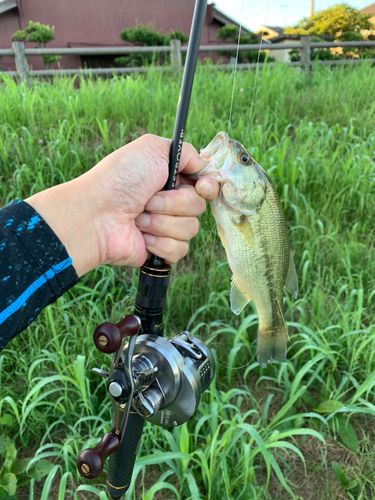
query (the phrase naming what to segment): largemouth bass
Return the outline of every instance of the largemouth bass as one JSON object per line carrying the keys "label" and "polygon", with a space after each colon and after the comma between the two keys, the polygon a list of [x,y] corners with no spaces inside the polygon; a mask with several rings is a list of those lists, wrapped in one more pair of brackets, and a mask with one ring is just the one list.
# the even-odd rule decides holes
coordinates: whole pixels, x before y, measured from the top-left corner
{"label": "largemouth bass", "polygon": [[210,203],[218,228],[219,234],[227,255],[229,265],[233,274],[231,282],[230,300],[232,311],[238,315],[249,301],[254,301],[259,317],[259,326],[257,340],[257,360],[264,368],[268,362],[285,360],[286,355],[288,335],[282,310],[284,286],[296,299],[298,294],[298,282],[292,254],[288,243],[286,222],[277,192],[268,175],[249,154],[242,144],[229,138],[225,132],[219,132],[206,148],[201,151],[201,157],[209,163],[203,170],[189,177],[197,179],[203,176],[208,176],[220,182],[220,192],[218,197]]}

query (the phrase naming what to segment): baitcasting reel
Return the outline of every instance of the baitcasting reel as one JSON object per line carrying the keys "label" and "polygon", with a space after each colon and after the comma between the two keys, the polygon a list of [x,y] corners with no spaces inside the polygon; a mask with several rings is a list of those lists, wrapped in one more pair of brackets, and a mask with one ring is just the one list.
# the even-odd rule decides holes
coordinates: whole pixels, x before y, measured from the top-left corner
{"label": "baitcasting reel", "polygon": [[[128,424],[131,419],[134,427],[134,413],[154,424],[167,428],[182,425],[193,415],[199,403],[201,395],[209,386],[215,375],[215,365],[213,356],[209,349],[203,342],[186,331],[170,339],[166,339],[155,334],[143,334],[138,336],[140,321],[137,316],[127,315],[116,325],[105,323],[97,328],[94,334],[94,343],[99,350],[106,353],[117,352],[109,373],[95,368],[94,372],[108,380],[107,385],[112,404],[112,431],[106,434],[95,448],[82,451],[77,460],[78,471],[84,478],[95,478],[102,472],[105,459],[110,455],[118,451],[124,435],[129,436]],[[129,336],[129,342],[125,345],[125,338]]]}

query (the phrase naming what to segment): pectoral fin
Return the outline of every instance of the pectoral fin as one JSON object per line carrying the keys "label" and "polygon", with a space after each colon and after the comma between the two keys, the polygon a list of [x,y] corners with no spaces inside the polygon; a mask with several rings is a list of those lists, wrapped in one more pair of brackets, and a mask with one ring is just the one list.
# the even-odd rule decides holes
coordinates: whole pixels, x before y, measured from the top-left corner
{"label": "pectoral fin", "polygon": [[298,280],[296,272],[292,254],[290,250],[288,271],[286,281],[284,286],[286,290],[290,293],[297,299],[298,295]]}
{"label": "pectoral fin", "polygon": [[250,224],[247,219],[245,215],[242,214],[239,222],[233,221],[235,225],[239,230],[244,237],[248,244],[252,247],[254,246],[254,233]]}
{"label": "pectoral fin", "polygon": [[245,294],[240,287],[232,275],[231,288],[230,295],[231,309],[234,314],[239,315],[243,309],[250,300]]}

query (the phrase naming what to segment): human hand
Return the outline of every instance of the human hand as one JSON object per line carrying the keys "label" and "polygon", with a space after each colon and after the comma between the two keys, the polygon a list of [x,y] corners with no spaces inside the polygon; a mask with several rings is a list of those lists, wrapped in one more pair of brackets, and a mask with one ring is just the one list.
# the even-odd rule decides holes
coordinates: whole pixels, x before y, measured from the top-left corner
{"label": "human hand", "polygon": [[[34,195],[26,201],[38,211],[65,245],[78,275],[82,275],[101,264],[107,264],[139,267],[146,261],[149,251],[171,263],[176,262],[186,254],[188,249],[187,241],[197,234],[199,225],[196,217],[206,209],[205,199],[212,200],[218,195],[219,184],[211,178],[203,178],[195,182],[184,178],[179,174],[177,178],[177,190],[159,192],[167,182],[170,140],[147,134],[107,156],[93,168],[77,179]],[[190,174],[200,170],[206,165],[191,144],[184,143],[181,154],[179,171]]]}

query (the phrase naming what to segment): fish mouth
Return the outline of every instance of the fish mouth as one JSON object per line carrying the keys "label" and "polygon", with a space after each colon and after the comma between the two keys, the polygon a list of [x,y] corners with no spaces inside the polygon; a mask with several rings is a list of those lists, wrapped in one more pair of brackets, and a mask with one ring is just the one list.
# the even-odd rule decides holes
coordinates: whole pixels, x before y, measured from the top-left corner
{"label": "fish mouth", "polygon": [[220,182],[221,175],[220,171],[222,160],[227,154],[227,148],[232,140],[228,137],[227,133],[222,131],[218,133],[208,145],[200,151],[200,155],[204,161],[208,163],[203,169],[196,173],[187,175],[188,178],[197,180],[204,176],[209,176]]}
{"label": "fish mouth", "polygon": [[231,141],[228,136],[227,132],[220,131],[214,138],[207,146],[200,151],[200,154],[203,160],[206,161],[211,162],[213,156],[215,156],[215,160],[217,160],[227,152],[228,143]]}

